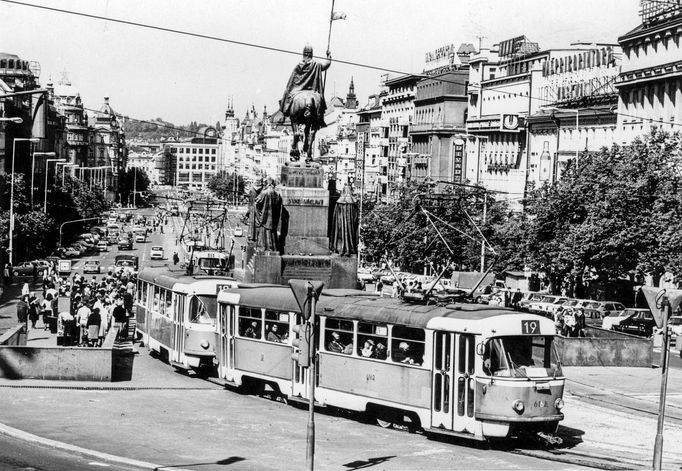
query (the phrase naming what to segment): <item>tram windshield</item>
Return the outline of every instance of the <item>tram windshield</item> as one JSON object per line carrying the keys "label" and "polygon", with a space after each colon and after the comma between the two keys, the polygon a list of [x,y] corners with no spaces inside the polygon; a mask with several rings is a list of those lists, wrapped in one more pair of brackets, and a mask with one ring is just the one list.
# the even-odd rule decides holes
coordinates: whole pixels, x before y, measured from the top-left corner
{"label": "tram windshield", "polygon": [[217,304],[217,296],[208,296],[203,295],[199,296],[191,296],[189,317],[191,323],[206,324],[211,324],[215,323]]}
{"label": "tram windshield", "polygon": [[509,336],[492,338],[485,344],[483,359],[483,372],[489,376],[512,377],[517,378],[550,377],[562,376],[561,365],[551,336]]}

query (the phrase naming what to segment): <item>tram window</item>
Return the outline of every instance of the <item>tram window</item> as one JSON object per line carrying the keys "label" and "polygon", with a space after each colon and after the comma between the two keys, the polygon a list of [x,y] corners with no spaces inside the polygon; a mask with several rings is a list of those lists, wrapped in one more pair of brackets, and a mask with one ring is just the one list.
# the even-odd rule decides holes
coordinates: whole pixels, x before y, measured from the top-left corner
{"label": "tram window", "polygon": [[352,321],[328,318],[327,317],[325,325],[325,341],[324,343],[327,351],[345,354],[351,355],[353,351],[353,335],[354,327]]}
{"label": "tram window", "polygon": [[287,342],[289,333],[289,325],[290,313],[277,311],[265,310],[265,322],[266,340],[272,342],[283,343]]}
{"label": "tram window", "polygon": [[561,367],[551,337],[537,336],[510,336],[490,339],[487,343],[484,351],[483,362],[484,373],[494,376],[525,377],[538,377],[562,375]]}
{"label": "tram window", "polygon": [[165,293],[165,312],[164,310],[165,315],[169,317],[173,317],[172,298],[172,293],[170,290],[166,290]]}
{"label": "tram window", "polygon": [[242,306],[239,307],[239,328],[240,336],[248,338],[258,339],[262,339],[262,312],[260,308],[253,308]]}
{"label": "tram window", "polygon": [[216,315],[217,303],[217,298],[214,296],[191,296],[189,315],[190,322],[201,324],[214,324]]}
{"label": "tram window", "polygon": [[373,324],[360,322],[358,325],[358,355],[364,357],[385,360],[387,356],[388,334],[388,327],[385,325]]}
{"label": "tram window", "polygon": [[423,361],[425,336],[424,330],[420,329],[401,326],[393,326],[392,331],[391,356],[393,361],[406,364],[421,365]]}
{"label": "tram window", "polygon": [[154,286],[153,303],[152,307],[153,311],[157,312],[161,312],[160,299],[161,294],[161,290],[158,286]]}

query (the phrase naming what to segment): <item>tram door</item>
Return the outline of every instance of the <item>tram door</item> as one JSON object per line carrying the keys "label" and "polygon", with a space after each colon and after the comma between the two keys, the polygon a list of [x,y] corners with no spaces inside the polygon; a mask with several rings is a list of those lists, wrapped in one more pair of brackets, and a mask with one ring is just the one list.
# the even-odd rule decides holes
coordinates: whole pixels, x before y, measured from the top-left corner
{"label": "tram door", "polygon": [[461,432],[474,432],[474,378],[475,344],[473,335],[448,332],[435,332],[434,337],[432,392],[432,427]]}
{"label": "tram door", "polygon": [[233,333],[234,331],[235,307],[231,305],[221,305],[218,321],[219,325],[218,368],[219,377],[225,379],[233,381],[232,375],[228,372],[234,369],[234,348]]}
{"label": "tram door", "polygon": [[185,297],[175,293],[173,304],[173,314],[172,319],[173,323],[172,344],[172,351],[170,354],[170,360],[175,362],[182,363],[182,356],[184,348],[184,330],[183,326],[184,320],[184,311]]}

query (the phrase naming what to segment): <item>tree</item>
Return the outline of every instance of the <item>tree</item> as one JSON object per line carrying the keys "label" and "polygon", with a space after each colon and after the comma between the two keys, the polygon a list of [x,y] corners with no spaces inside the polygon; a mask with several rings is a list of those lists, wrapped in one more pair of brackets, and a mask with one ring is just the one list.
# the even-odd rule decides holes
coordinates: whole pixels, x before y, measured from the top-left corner
{"label": "tree", "polygon": [[242,176],[225,171],[220,171],[210,179],[207,186],[218,198],[228,201],[231,201],[236,198],[240,199],[245,192],[245,182]]}
{"label": "tree", "polygon": [[487,238],[491,236],[492,227],[504,213],[504,204],[496,203],[492,197],[488,197],[488,219],[484,225],[482,219],[484,201],[480,190],[454,185],[437,194],[430,184],[412,182],[396,188],[396,203],[380,204],[365,200],[360,232],[364,256],[368,262],[378,263],[385,257],[406,271],[422,272],[426,266],[440,271],[451,263],[459,268],[474,269],[478,267],[482,239],[476,228],[480,230]]}
{"label": "tree", "polygon": [[137,196],[135,199],[139,198],[140,193],[148,191],[151,181],[145,170],[140,168],[129,168],[121,174],[121,203],[126,204],[132,204],[133,200],[133,192],[137,192]]}
{"label": "tree", "polygon": [[515,245],[509,243],[504,249],[508,255],[514,248],[520,250],[513,264],[518,264],[520,256],[533,268],[547,272],[556,283],[573,274],[589,271],[604,279],[613,279],[634,273],[650,273],[657,278],[667,270],[682,276],[682,179],[679,165],[682,161],[682,136],[678,133],[671,135],[658,129],[627,146],[614,146],[594,154],[581,154],[577,168],[572,161],[560,180],[531,192],[527,201],[527,217],[520,218],[516,227],[516,236],[507,240],[525,241]]}

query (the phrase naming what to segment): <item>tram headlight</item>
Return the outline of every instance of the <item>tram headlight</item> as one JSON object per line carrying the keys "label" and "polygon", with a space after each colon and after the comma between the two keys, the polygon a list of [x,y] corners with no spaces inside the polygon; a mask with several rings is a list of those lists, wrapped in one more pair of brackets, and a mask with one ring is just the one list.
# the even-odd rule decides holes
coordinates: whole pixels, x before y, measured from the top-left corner
{"label": "tram headlight", "polygon": [[564,406],[564,402],[562,398],[557,398],[554,403],[555,407],[558,410],[556,411],[560,411],[562,410]]}
{"label": "tram headlight", "polygon": [[522,414],[524,412],[525,408],[524,402],[520,400],[516,400],[512,405],[512,407],[518,414]]}
{"label": "tram headlight", "polygon": [[204,349],[208,349],[210,345],[209,346],[209,342],[205,339],[201,341],[200,346]]}

